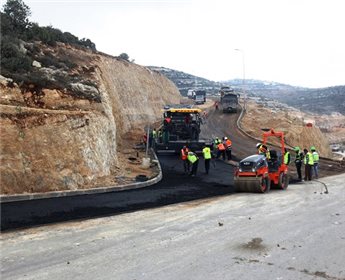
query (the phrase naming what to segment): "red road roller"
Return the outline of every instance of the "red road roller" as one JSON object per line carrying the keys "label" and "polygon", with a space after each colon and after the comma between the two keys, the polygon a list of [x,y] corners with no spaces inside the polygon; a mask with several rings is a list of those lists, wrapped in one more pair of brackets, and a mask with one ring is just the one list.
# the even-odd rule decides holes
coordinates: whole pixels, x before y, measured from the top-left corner
{"label": "red road roller", "polygon": [[284,162],[284,152],[285,148],[284,141],[284,132],[276,132],[272,129],[269,131],[263,133],[263,139],[262,144],[266,146],[268,137],[275,137],[280,139],[280,150],[270,150],[268,159],[265,155],[253,155],[241,160],[238,167],[235,172],[234,180],[235,190],[241,192],[256,192],[263,193],[268,192],[271,188],[275,188],[285,190],[288,186],[289,181],[288,172],[288,166]]}

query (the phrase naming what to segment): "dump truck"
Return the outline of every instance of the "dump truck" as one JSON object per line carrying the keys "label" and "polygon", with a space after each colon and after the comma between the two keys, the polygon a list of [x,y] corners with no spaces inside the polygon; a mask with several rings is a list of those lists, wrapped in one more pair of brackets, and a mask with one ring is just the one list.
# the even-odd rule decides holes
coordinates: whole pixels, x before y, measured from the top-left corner
{"label": "dump truck", "polygon": [[200,152],[205,145],[211,146],[211,140],[207,140],[199,139],[200,131],[201,131],[202,119],[201,115],[202,111],[201,109],[188,107],[178,107],[174,107],[166,108],[163,115],[164,119],[162,124],[160,128],[161,133],[155,144],[155,149],[157,152],[166,151],[179,153],[183,146],[186,145],[192,150],[196,152]]}
{"label": "dump truck", "polygon": [[231,87],[225,86],[227,87],[221,87],[221,89],[219,91],[220,95],[220,99],[219,106],[223,113],[237,113],[239,104],[238,101],[239,96]]}
{"label": "dump truck", "polygon": [[206,101],[206,91],[204,90],[195,90],[194,92],[194,96],[195,104],[204,104]]}
{"label": "dump truck", "polygon": [[235,171],[234,180],[235,190],[241,192],[251,192],[266,193],[272,188],[276,188],[284,190],[289,186],[288,166],[284,162],[284,153],[285,149],[284,136],[284,132],[276,132],[272,129],[269,131],[263,133],[263,139],[262,144],[266,146],[268,137],[275,137],[280,139],[280,150],[270,150],[268,159],[265,155],[252,155],[240,161],[239,166]]}

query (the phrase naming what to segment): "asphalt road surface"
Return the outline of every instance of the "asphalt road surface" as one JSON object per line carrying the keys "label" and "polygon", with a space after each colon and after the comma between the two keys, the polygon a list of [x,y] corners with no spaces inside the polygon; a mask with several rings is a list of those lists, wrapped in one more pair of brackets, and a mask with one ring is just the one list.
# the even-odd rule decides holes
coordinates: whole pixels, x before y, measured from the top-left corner
{"label": "asphalt road surface", "polygon": [[83,221],[52,225],[5,233],[1,234],[1,279],[57,279],[189,279],[322,279],[345,280],[345,190],[344,186],[345,174],[323,179],[329,190],[326,194],[324,184],[313,182],[291,186],[285,191],[272,191],[267,194],[235,194],[202,199],[129,213]]}
{"label": "asphalt road surface", "polygon": [[215,109],[211,108],[208,112],[208,114],[205,125],[202,126],[201,137],[215,139],[213,138],[218,137],[221,139],[225,136],[229,137],[232,142],[232,146],[233,150],[234,160],[239,161],[248,156],[256,153],[256,143],[259,141],[249,138],[238,129],[236,123],[240,113],[234,114],[223,114],[220,110],[216,111]]}
{"label": "asphalt road surface", "polygon": [[184,174],[182,163],[179,159],[178,155],[168,155],[160,154],[159,159],[162,167],[163,175],[162,181],[154,185],[140,189],[109,193],[77,196],[73,197],[63,197],[6,203],[1,203],[1,230],[8,230],[45,224],[59,222],[64,222],[69,220],[84,219],[110,215],[115,215],[127,212],[162,206],[192,200],[223,195],[227,195],[233,193],[233,167],[220,160],[212,162],[209,175],[205,175],[204,162],[201,158],[200,160],[197,177],[191,177]]}

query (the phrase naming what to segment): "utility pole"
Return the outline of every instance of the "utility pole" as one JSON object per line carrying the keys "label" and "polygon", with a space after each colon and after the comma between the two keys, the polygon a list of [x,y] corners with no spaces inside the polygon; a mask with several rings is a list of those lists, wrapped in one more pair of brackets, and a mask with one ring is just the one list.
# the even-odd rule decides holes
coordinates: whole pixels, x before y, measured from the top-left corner
{"label": "utility pole", "polygon": [[243,78],[242,82],[243,86],[243,90],[244,102],[244,110],[246,110],[247,99],[246,92],[245,75],[245,59],[244,50],[242,49],[235,49],[233,50],[241,52],[242,58],[242,62]]}

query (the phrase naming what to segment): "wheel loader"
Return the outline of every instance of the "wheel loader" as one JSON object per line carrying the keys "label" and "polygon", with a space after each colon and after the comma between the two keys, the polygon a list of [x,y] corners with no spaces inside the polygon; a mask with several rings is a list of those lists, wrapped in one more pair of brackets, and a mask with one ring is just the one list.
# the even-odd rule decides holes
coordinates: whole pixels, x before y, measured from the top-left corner
{"label": "wheel loader", "polygon": [[264,193],[268,192],[271,188],[275,188],[285,190],[288,186],[289,182],[288,171],[288,166],[284,162],[284,153],[285,149],[284,136],[284,132],[275,132],[272,128],[271,130],[263,133],[263,139],[262,144],[266,145],[269,137],[274,137],[280,139],[280,150],[269,150],[269,159],[264,155],[253,155],[241,160],[238,167],[235,172],[234,180],[235,190],[241,192],[253,192]]}

